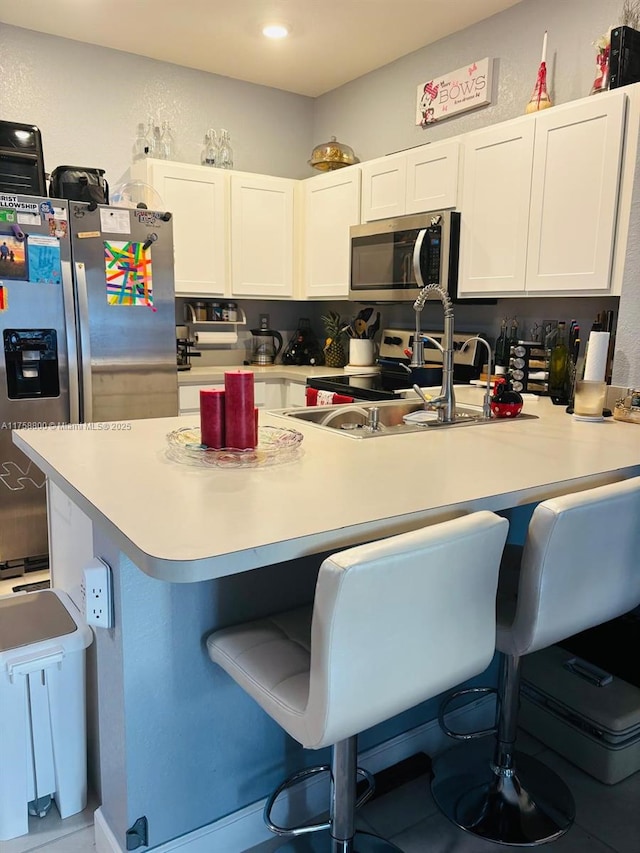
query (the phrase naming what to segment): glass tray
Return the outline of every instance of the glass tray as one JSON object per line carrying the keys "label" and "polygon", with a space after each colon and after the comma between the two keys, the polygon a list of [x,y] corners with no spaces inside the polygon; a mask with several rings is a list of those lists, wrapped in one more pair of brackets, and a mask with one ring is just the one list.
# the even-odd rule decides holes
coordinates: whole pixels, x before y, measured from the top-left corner
{"label": "glass tray", "polygon": [[296,430],[269,426],[259,426],[258,431],[258,446],[254,449],[242,450],[227,448],[218,450],[202,445],[200,439],[200,429],[196,427],[187,427],[178,429],[167,434],[167,455],[169,459],[184,464],[200,467],[260,467],[288,463],[300,457],[303,435]]}

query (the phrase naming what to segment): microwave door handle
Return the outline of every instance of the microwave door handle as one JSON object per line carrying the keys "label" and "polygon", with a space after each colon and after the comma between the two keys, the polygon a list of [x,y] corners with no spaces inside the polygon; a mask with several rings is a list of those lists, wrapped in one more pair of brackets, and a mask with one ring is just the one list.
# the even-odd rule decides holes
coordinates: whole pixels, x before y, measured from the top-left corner
{"label": "microwave door handle", "polygon": [[426,229],[421,229],[418,234],[414,247],[413,254],[413,269],[415,278],[419,288],[424,288],[425,284],[422,274],[420,263],[420,258],[423,242],[426,235]]}

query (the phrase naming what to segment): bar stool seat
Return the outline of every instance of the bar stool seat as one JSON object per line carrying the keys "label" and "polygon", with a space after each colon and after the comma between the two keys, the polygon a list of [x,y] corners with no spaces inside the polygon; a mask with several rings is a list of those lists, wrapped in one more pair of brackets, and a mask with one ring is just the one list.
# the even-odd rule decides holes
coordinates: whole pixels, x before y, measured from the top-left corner
{"label": "bar stool seat", "polygon": [[322,850],[334,853],[398,853],[398,848],[386,840],[355,830],[357,734],[416,705],[485,670],[495,651],[495,600],[499,565],[509,524],[489,511],[477,513],[333,554],[320,567],[313,605],[217,631],[206,639],[209,655],[292,737],[308,749],[332,746],[331,773],[332,790],[329,822],[309,827],[287,828],[274,825],[269,816],[273,796],[265,809],[267,824],[276,833],[292,837],[282,850]]}
{"label": "bar stool seat", "polygon": [[[564,834],[573,823],[575,812],[573,797],[564,782],[541,761],[515,751],[521,657],[628,612],[640,604],[640,477],[549,500],[538,505],[531,518],[524,548],[517,551],[507,545],[501,567],[497,603],[497,648],[501,657],[501,672],[498,693],[497,736],[492,755],[490,747],[473,759],[467,746],[445,753],[434,763],[433,796],[442,812],[457,825],[473,834],[504,844],[531,846],[548,842]],[[447,732],[464,740],[470,736]]]}

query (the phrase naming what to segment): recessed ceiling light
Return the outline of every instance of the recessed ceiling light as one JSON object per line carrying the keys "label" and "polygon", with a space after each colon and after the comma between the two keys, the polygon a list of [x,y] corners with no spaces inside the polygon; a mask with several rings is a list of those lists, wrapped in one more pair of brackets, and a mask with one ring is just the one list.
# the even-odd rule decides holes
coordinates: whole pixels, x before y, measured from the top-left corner
{"label": "recessed ceiling light", "polygon": [[285,25],[279,24],[272,24],[264,27],[262,32],[265,37],[272,39],[281,39],[287,37],[289,30]]}

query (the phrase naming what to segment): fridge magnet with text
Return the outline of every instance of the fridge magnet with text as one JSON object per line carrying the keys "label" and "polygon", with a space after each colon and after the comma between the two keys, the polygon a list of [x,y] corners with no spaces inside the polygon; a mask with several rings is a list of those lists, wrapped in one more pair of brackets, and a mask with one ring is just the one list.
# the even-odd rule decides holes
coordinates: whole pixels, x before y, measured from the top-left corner
{"label": "fridge magnet with text", "polygon": [[8,308],[8,299],[7,288],[0,284],[0,312],[6,311]]}
{"label": "fridge magnet with text", "polygon": [[59,240],[55,237],[44,235],[28,235],[27,240],[27,251],[29,271],[29,282],[36,283],[61,284],[61,257]]}
{"label": "fridge magnet with text", "polygon": [[20,241],[12,234],[0,232],[0,279],[24,280],[27,279],[27,261],[25,253],[25,246],[24,241]]}
{"label": "fridge magnet with text", "polygon": [[150,307],[155,311],[153,306],[152,265],[150,252],[141,242],[121,241],[104,241],[104,253],[107,296],[108,305],[143,306]]}
{"label": "fridge magnet with text", "polygon": [[474,62],[469,65],[419,84],[417,88],[416,124],[425,127],[439,120],[450,117],[465,111],[487,105],[491,102],[491,79],[492,59],[486,58]]}

